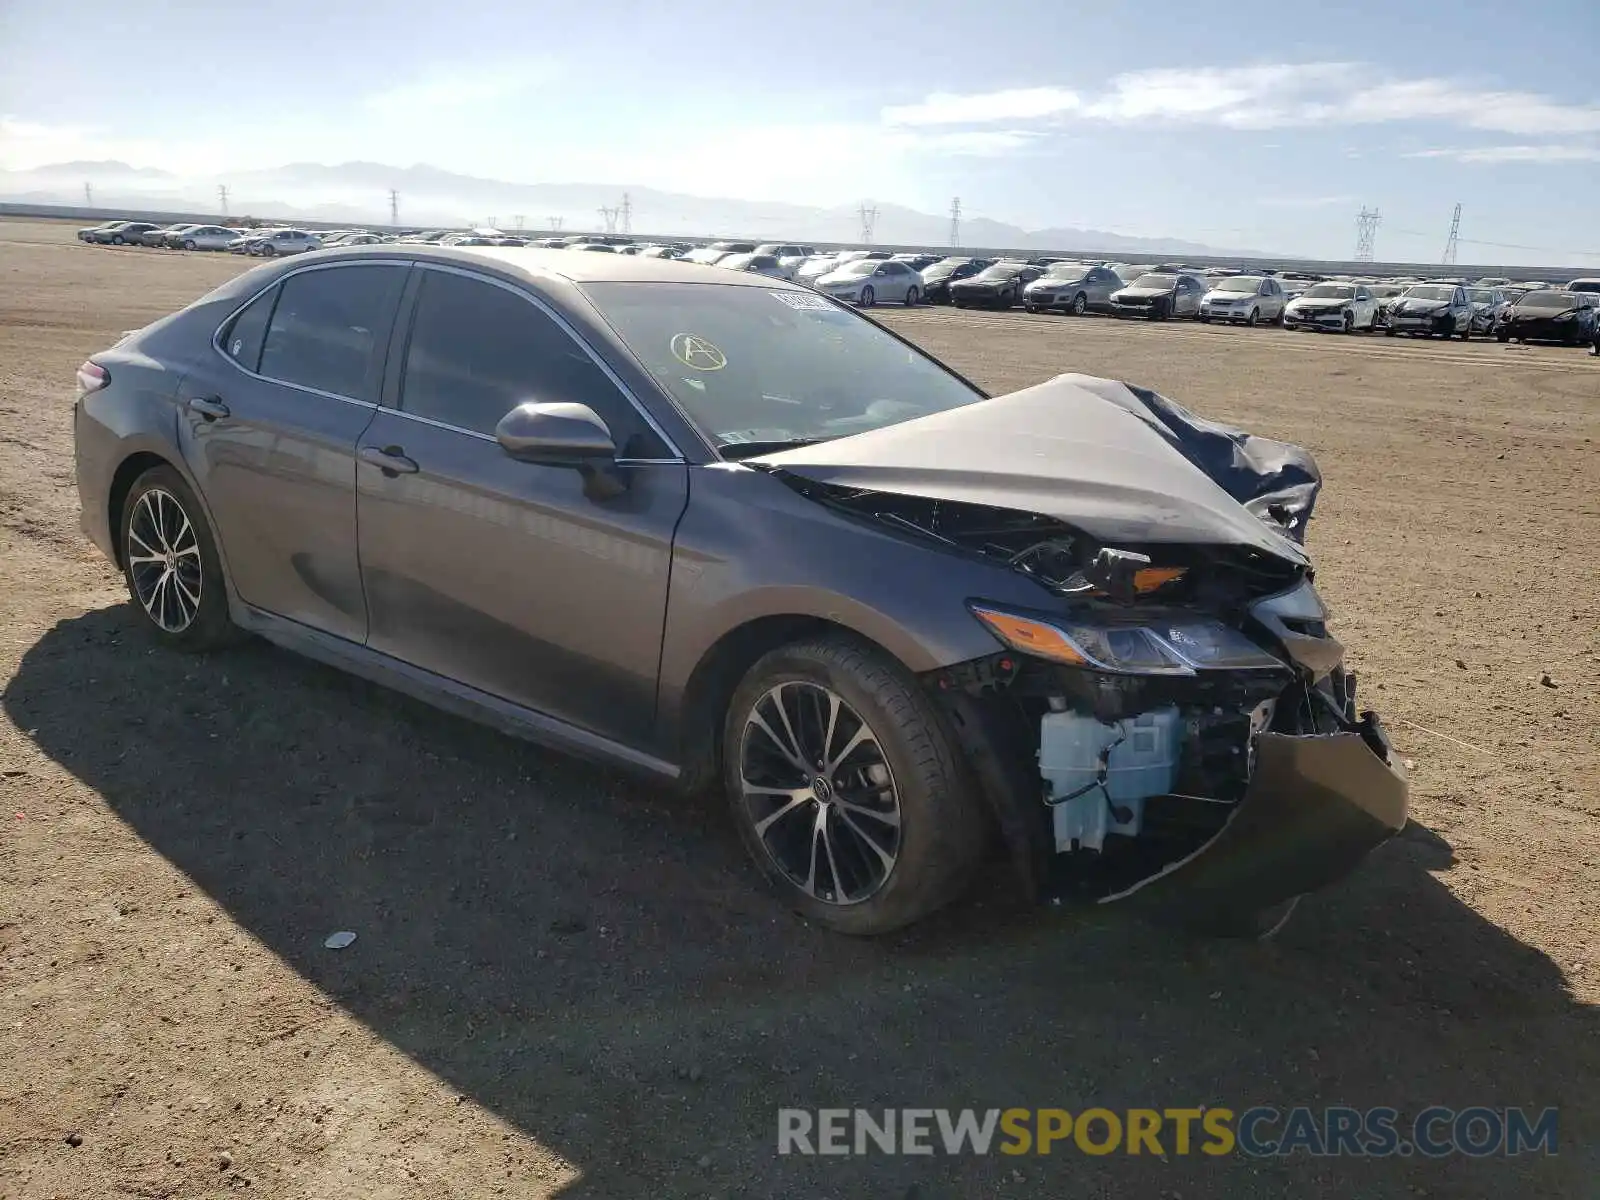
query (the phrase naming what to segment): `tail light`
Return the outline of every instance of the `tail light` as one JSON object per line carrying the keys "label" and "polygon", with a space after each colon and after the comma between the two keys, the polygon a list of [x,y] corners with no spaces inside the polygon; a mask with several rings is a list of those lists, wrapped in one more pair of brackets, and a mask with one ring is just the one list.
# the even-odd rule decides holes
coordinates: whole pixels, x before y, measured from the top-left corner
{"label": "tail light", "polygon": [[101,366],[91,361],[86,361],[77,369],[76,378],[80,395],[99,391],[109,385],[110,374]]}

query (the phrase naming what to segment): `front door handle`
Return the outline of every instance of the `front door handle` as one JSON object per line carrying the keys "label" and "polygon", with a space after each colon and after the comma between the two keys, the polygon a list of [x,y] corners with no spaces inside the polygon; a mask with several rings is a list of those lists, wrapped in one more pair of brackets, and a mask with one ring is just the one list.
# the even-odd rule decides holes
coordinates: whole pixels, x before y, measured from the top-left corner
{"label": "front door handle", "polygon": [[401,474],[416,473],[419,469],[417,462],[405,455],[402,448],[394,445],[382,447],[368,445],[360,447],[359,454],[362,460],[381,469],[385,475],[392,478]]}
{"label": "front door handle", "polygon": [[219,399],[210,397],[197,397],[191,399],[186,403],[189,410],[199,414],[208,422],[230,416],[230,408]]}

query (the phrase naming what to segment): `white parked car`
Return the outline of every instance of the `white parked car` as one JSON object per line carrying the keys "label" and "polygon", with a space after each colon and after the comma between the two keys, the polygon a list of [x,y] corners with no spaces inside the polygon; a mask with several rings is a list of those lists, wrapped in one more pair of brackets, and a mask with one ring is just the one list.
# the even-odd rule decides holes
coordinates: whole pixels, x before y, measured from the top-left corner
{"label": "white parked car", "polygon": [[910,306],[920,303],[922,292],[922,276],[901,262],[869,259],[861,259],[840,264],[836,270],[817,279],[816,286],[819,291],[836,299],[869,307],[880,301],[898,301]]}
{"label": "white parked car", "polygon": [[1220,280],[1203,296],[1199,316],[1201,322],[1216,320],[1253,326],[1261,322],[1276,322],[1282,317],[1287,301],[1281,283],[1269,276],[1239,275]]}
{"label": "white parked car", "polygon": [[1283,310],[1283,326],[1290,329],[1306,328],[1349,333],[1359,330],[1372,331],[1376,326],[1378,305],[1371,289],[1363,285],[1325,282],[1316,284],[1288,303]]}
{"label": "white parked car", "polygon": [[793,281],[815,287],[820,278],[834,271],[841,265],[841,261],[834,255],[821,255],[808,258],[796,269],[793,277]]}

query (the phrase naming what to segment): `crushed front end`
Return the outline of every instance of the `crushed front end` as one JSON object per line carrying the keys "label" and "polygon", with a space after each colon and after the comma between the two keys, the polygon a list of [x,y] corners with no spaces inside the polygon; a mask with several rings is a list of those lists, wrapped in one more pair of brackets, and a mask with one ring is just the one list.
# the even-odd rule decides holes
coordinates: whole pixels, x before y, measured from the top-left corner
{"label": "crushed front end", "polygon": [[[1354,683],[1307,568],[1253,550],[1231,546],[1109,548],[1075,534],[1070,527],[1021,514],[943,504],[937,529],[955,545],[1009,561],[1055,599],[1029,611],[972,601],[972,614],[993,632],[1000,647],[994,655],[935,672],[928,682],[940,694],[996,812],[1008,846],[1031,886],[1041,898],[1133,902],[1206,927],[1221,927],[1341,878],[1406,823],[1407,780],[1375,715],[1357,710]],[[929,525],[929,511],[878,495],[869,502],[877,518]]]}

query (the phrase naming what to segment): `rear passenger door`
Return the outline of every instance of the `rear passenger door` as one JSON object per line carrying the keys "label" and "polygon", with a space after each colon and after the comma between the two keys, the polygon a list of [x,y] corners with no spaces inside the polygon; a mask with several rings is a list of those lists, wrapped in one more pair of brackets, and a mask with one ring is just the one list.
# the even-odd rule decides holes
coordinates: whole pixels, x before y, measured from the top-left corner
{"label": "rear passenger door", "polygon": [[183,455],[202,492],[219,537],[231,580],[239,598],[253,607],[359,643],[366,635],[366,614],[356,554],[355,446],[376,407],[392,323],[409,265],[399,261],[332,264],[296,270],[258,295],[226,322],[180,386],[179,439]]}
{"label": "rear passenger door", "polygon": [[[360,440],[359,497],[360,559],[371,619],[368,645],[406,663],[608,737],[638,745],[652,732],[673,533],[688,500],[688,467],[611,374],[545,302],[518,287],[456,268],[417,267],[409,330],[397,339],[397,367],[389,401]],[[608,424],[628,488],[610,500],[589,499],[577,470],[513,460],[494,439],[495,426],[510,409],[529,401],[586,403]]]}

